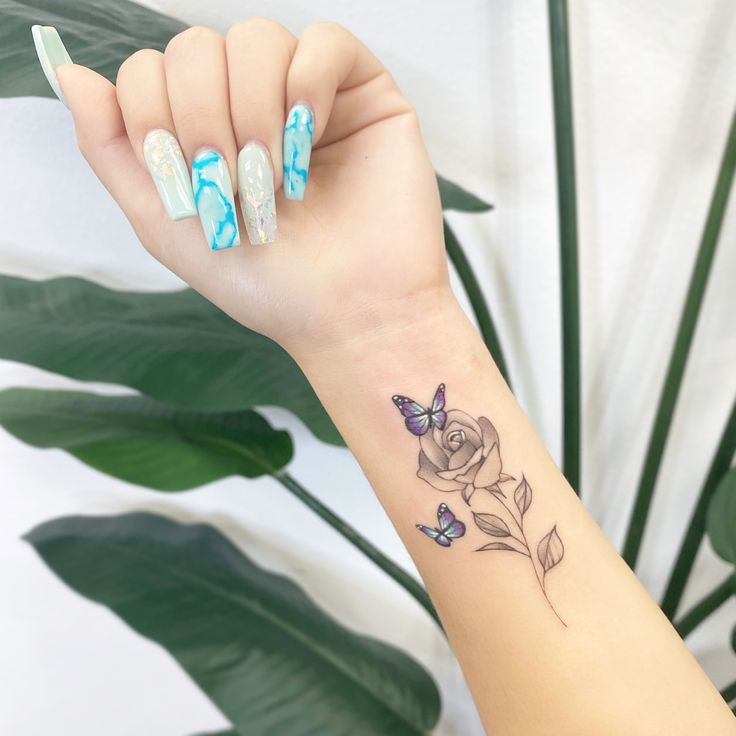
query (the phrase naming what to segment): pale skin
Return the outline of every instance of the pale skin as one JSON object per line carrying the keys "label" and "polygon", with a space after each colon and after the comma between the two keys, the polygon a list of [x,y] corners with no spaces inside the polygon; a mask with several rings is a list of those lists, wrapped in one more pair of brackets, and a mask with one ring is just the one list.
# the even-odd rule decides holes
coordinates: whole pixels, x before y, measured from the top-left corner
{"label": "pale skin", "polygon": [[[145,249],[240,323],[278,341],[300,364],[358,460],[422,574],[466,677],[487,732],[500,736],[735,734],[736,723],[728,707],[657,607],[578,501],[503,381],[480,338],[456,302],[449,285],[438,191],[414,111],[382,64],[351,33],[331,22],[310,26],[299,40],[279,23],[252,18],[233,26],[225,38],[206,28],[193,28],[175,37],[164,52],[140,50],[121,65],[116,86],[80,65],[59,66],[56,73],[73,114],[80,150],[128,218]],[[439,382],[447,384],[447,406],[491,419],[500,437],[505,471],[527,477],[535,493],[526,524],[537,540],[555,523],[565,543],[565,559],[548,575],[547,592],[567,627],[551,613],[525,558],[510,552],[473,553],[487,538],[473,525],[469,508],[457,493],[440,492],[416,476],[418,444],[390,399],[397,392],[427,403]],[[242,247],[211,253],[197,219],[169,221],[142,159],[143,138],[158,127],[176,134],[188,163],[200,147],[215,147],[225,156],[237,192],[236,152],[251,139],[266,144],[274,164],[279,238],[270,245],[249,246],[241,218]],[[295,102],[308,102],[315,114],[314,148],[305,201],[288,201],[283,197],[281,140],[286,113]],[[431,523],[441,502],[447,503],[468,526],[466,536],[444,549],[416,530],[416,522]],[[472,511],[492,511],[493,496],[480,490]]]}

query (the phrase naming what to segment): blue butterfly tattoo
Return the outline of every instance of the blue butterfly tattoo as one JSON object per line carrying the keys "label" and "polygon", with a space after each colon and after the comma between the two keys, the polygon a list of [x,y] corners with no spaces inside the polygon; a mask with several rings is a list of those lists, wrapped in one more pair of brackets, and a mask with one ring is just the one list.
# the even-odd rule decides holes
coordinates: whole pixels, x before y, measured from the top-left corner
{"label": "blue butterfly tattoo", "polygon": [[437,512],[439,528],[432,528],[418,524],[416,525],[417,529],[443,547],[449,547],[453,539],[461,538],[465,533],[466,529],[465,525],[461,521],[457,520],[446,504],[443,503],[439,505]]}

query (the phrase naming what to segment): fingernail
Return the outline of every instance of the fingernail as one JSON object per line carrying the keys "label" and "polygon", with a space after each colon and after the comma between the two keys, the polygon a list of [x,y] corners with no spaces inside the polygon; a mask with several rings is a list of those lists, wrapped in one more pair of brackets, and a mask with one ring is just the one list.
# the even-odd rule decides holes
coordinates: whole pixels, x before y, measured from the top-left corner
{"label": "fingernail", "polygon": [[197,211],[187,165],[177,139],[168,131],[161,129],[149,131],[144,140],[143,149],[145,161],[169,217],[176,221],[196,215]]}
{"label": "fingernail", "polygon": [[238,156],[238,177],[239,197],[247,232],[251,244],[261,244],[273,242],[276,238],[277,231],[273,171],[268,151],[262,144],[253,141],[246,144],[241,150]]}
{"label": "fingernail", "polygon": [[222,155],[212,149],[203,149],[196,154],[192,164],[192,184],[195,204],[200,218],[205,236],[212,250],[217,250],[229,248],[240,243],[232,186],[227,164]]}
{"label": "fingernail", "polygon": [[68,104],[60,87],[55,71],[56,67],[60,65],[73,63],[56,29],[50,26],[33,25],[31,30],[35,47],[41,67],[52,89],[62,103],[68,108]]}
{"label": "fingernail", "polygon": [[289,112],[284,130],[283,147],[284,192],[287,199],[294,200],[303,200],[307,182],[313,135],[313,115],[311,109],[305,105],[300,103],[293,106]]}

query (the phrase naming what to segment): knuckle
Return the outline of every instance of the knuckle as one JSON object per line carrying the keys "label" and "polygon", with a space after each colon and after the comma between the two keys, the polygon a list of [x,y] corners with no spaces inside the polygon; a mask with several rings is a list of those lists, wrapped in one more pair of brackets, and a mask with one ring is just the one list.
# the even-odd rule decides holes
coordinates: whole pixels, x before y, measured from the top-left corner
{"label": "knuckle", "polygon": [[132,54],[124,60],[118,70],[117,77],[117,84],[126,77],[131,71],[140,69],[142,67],[149,67],[153,64],[160,64],[163,56],[162,53],[154,49],[140,49]]}
{"label": "knuckle", "polygon": [[318,21],[308,25],[303,35],[311,35],[333,38],[345,37],[352,35],[346,28],[336,21]]}
{"label": "knuckle", "polygon": [[167,56],[184,52],[192,48],[221,38],[217,32],[205,26],[192,26],[173,37],[166,46],[165,53]]}
{"label": "knuckle", "polygon": [[286,59],[290,58],[296,45],[296,40],[289,30],[279,23],[268,18],[260,17],[252,17],[234,24],[229,30],[226,37],[226,44],[229,51],[239,52],[256,46],[261,49],[265,46],[273,53],[283,52]]}
{"label": "knuckle", "polygon": [[200,102],[191,100],[186,106],[176,111],[175,121],[176,121],[177,130],[186,131],[204,131],[216,129],[218,118],[211,108]]}
{"label": "knuckle", "polygon": [[268,18],[256,16],[239,21],[229,28],[227,39],[236,38],[251,37],[255,35],[280,35],[290,33],[280,23]]}

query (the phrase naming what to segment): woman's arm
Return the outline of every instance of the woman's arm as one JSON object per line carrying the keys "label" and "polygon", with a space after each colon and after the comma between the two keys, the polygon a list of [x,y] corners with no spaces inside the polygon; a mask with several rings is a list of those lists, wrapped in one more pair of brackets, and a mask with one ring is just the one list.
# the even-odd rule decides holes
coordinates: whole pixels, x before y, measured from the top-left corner
{"label": "woman's arm", "polygon": [[[192,28],[172,39],[164,54],[149,49],[132,55],[121,67],[115,86],[92,71],[69,63],[53,31],[35,32],[50,81],[59,83],[74,118],[80,149],[131,222],[143,245],[158,259],[238,321],[275,339],[298,360],[364,469],[426,581],[489,732],[499,736],[731,734],[735,729],[733,716],[663,616],[581,506],[505,386],[477,334],[459,308],[450,291],[436,181],[413,110],[379,60],[346,30],[330,22],[311,25],[298,40],[280,24],[253,18],[233,27],[225,38],[206,28]],[[188,167],[194,167],[194,193],[187,185]],[[241,213],[231,193],[239,191]]]}
{"label": "woman's arm", "polygon": [[[402,322],[386,319],[384,328],[356,328],[356,335],[336,348],[297,358],[367,475],[423,577],[467,679],[488,733],[525,736],[536,734],[695,735],[736,733],[733,715],[674,630],[578,500],[506,386],[477,333],[451,296],[438,294],[414,305]],[[405,394],[429,409],[438,384],[445,384],[445,412],[409,418],[410,429],[392,397]],[[416,527],[421,523],[433,535],[444,529],[437,510],[444,503],[451,514],[444,519],[449,533],[435,539]],[[420,436],[428,420],[434,425]]]}

